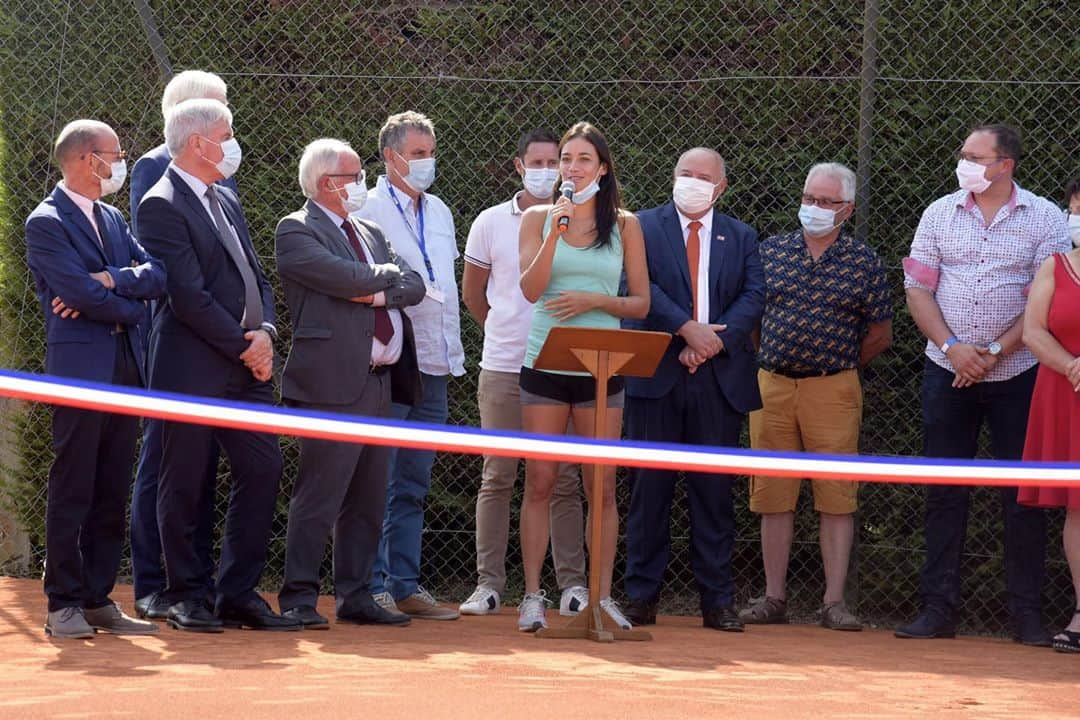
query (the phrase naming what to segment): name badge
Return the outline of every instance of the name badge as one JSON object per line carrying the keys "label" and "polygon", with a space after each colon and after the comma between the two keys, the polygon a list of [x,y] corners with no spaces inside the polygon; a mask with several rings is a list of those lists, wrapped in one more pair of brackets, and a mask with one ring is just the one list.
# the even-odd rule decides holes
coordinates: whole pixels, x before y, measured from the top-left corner
{"label": "name badge", "polygon": [[444,304],[446,298],[445,293],[438,289],[438,288],[431,285],[426,285],[426,296],[440,304]]}

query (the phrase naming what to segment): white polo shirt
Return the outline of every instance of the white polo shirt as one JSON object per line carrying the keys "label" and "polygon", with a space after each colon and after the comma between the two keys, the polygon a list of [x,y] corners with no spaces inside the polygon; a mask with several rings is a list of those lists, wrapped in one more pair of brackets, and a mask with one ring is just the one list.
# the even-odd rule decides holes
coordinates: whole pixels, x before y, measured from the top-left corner
{"label": "white polo shirt", "polygon": [[465,248],[465,261],[491,272],[485,293],[490,308],[484,324],[484,342],[480,366],[487,371],[519,373],[524,357],[527,338],[532,321],[533,305],[527,301],[520,289],[519,232],[523,212],[518,203],[522,190],[510,200],[482,211],[472,224]]}

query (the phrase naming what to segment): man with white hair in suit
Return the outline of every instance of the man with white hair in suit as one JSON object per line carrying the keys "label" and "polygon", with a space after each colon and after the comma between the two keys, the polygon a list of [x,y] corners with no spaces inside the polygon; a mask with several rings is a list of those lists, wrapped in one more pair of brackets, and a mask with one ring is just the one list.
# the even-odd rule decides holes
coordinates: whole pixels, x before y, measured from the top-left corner
{"label": "man with white hair in suit", "polygon": [[[159,595],[165,586],[165,575],[156,513],[157,489],[161,458],[161,420],[147,418],[144,422],[144,431],[132,500],[130,529],[132,552],[132,570],[137,612],[141,617],[165,619],[169,607]],[[186,70],[175,75],[166,85],[161,102],[163,121],[177,104],[190,99],[213,99],[227,105],[227,85],[217,74],[196,70]],[[137,209],[144,195],[164,174],[172,158],[167,145],[163,142],[139,158],[132,168],[130,200],[132,231],[138,236]],[[215,568],[212,560],[213,540],[213,508],[219,453],[214,451],[203,474],[208,490],[204,497],[205,506],[200,514],[202,522],[196,533],[197,552],[204,563],[207,575],[212,578]],[[220,184],[237,193],[235,177],[219,180]]]}
{"label": "man with white hair in suit", "polygon": [[[377,224],[349,216],[366,202],[367,190],[361,159],[346,142],[325,137],[308,144],[299,162],[299,183],[307,200],[301,209],[280,220],[275,234],[277,263],[293,324],[292,346],[281,381],[284,401],[307,410],[371,417],[389,417],[394,390],[400,403],[415,404],[421,390],[411,323],[401,309],[421,302],[426,291],[422,278],[392,250]],[[283,613],[311,629],[327,628],[329,622],[316,611],[320,583],[319,572],[328,534],[333,530],[334,554],[333,570],[338,622],[409,625],[409,615],[387,611],[374,601],[368,586],[381,535],[390,447],[304,438],[300,439],[300,467],[290,503],[284,583],[278,599]]]}

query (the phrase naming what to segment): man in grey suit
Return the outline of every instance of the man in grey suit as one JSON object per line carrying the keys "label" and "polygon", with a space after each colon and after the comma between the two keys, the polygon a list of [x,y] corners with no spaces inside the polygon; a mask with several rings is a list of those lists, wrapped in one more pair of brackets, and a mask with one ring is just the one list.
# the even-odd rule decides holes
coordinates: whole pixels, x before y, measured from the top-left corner
{"label": "man in grey suit", "polygon": [[[420,381],[411,326],[401,308],[419,303],[426,293],[421,277],[393,252],[376,224],[349,217],[363,204],[367,192],[361,160],[346,142],[322,138],[307,145],[299,164],[299,182],[308,200],[302,208],[279,221],[275,235],[277,262],[292,320],[292,346],[283,372],[282,395],[294,407],[340,414],[389,417],[392,400],[413,404],[419,395]],[[383,609],[374,602],[367,587],[379,541],[385,504],[389,447],[302,438],[300,468],[291,499],[287,535],[285,581],[278,597],[282,612],[310,629],[327,628],[329,622],[316,611],[320,567],[328,535],[333,529],[336,608],[338,621],[406,625],[410,617]]]}

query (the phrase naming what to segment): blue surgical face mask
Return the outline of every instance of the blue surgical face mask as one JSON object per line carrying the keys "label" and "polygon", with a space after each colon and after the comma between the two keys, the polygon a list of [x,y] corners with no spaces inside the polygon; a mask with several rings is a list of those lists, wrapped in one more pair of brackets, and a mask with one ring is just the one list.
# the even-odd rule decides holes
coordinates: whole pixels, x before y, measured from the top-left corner
{"label": "blue surgical face mask", "polygon": [[798,214],[798,218],[805,234],[811,237],[819,237],[827,235],[837,227],[836,218],[837,211],[821,208],[814,205],[802,204]]}
{"label": "blue surgical face mask", "polygon": [[582,204],[586,202],[596,195],[599,190],[599,184],[601,176],[599,170],[597,176],[582,190],[573,194],[572,201],[575,204]]}
{"label": "blue surgical face mask", "polygon": [[[402,176],[402,180],[411,188],[417,192],[424,192],[431,186],[436,176],[436,162],[434,157],[419,159],[407,160],[409,171],[407,175]],[[395,151],[403,160],[405,158]]]}
{"label": "blue surgical face mask", "polygon": [[523,179],[523,186],[528,193],[535,198],[549,200],[553,194],[555,184],[558,178],[558,171],[553,168],[525,168]]}

